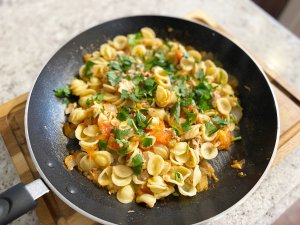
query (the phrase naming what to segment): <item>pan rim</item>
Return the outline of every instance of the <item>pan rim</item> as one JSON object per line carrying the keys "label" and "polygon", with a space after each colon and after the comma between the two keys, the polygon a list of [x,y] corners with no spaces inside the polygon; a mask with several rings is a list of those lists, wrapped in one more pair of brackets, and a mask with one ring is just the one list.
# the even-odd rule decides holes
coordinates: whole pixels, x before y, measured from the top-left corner
{"label": "pan rim", "polygon": [[227,35],[222,32],[217,31],[207,25],[202,23],[198,23],[191,20],[179,17],[150,14],[145,14],[141,15],[137,15],[120,17],[106,21],[90,27],[84,29],[83,31],[79,32],[71,38],[67,40],[64,44],[59,46],[57,50],[51,56],[41,69],[34,81],[31,89],[28,95],[28,98],[26,103],[24,124],[25,128],[25,135],[28,148],[31,158],[38,172],[42,179],[51,190],[63,201],[70,207],[79,213],[97,222],[104,224],[111,225],[116,224],[102,219],[91,214],[80,208],[73,203],[54,187],[50,181],[46,176],[43,171],[39,165],[32,149],[28,131],[28,112],[32,93],[36,83],[41,74],[43,70],[47,65],[50,59],[52,59],[57,52],[61,49],[68,43],[78,36],[89,30],[101,25],[111,22],[129,18],[133,19],[135,18],[137,19],[141,17],[159,17],[161,18],[181,20],[205,27],[214,32],[219,34],[242,50],[254,63],[257,67],[263,76],[269,88],[274,101],[277,122],[276,139],[274,144],[274,148],[270,159],[267,166],[262,174],[254,186],[239,200],[234,204],[225,210],[218,214],[212,217],[199,222],[193,224],[204,224],[209,222],[214,221],[222,217],[227,213],[234,210],[246,200],[251,195],[257,190],[261,183],[265,178],[274,160],[278,147],[280,132],[280,121],[278,103],[273,90],[270,82],[262,68],[257,62],[252,55],[235,40],[233,40]]}

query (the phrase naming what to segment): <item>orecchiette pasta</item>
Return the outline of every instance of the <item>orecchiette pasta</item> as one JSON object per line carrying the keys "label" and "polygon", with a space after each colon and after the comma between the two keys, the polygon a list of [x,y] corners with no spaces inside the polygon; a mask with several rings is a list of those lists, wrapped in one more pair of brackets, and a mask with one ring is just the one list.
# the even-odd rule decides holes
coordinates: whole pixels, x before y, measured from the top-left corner
{"label": "orecchiette pasta", "polygon": [[126,204],[132,202],[143,203],[150,208],[154,207],[157,200],[172,195],[193,196],[208,189],[210,180],[218,181],[213,168],[207,161],[216,158],[219,150],[228,150],[234,141],[241,138],[233,138],[232,132],[241,118],[242,112],[239,101],[235,94],[233,86],[229,83],[229,73],[204,52],[183,45],[178,42],[158,38],[154,30],[148,27],[143,27],[139,32],[125,36],[120,34],[106,43],[102,44],[99,49],[89,54],[84,55],[84,64],[79,68],[78,75],[71,82],[69,86],[55,91],[56,97],[72,97],[64,113],[69,117],[63,128],[65,135],[70,138],[76,138],[79,142],[80,149],[74,150],[64,160],[68,170],[77,167],[86,177],[99,186],[107,189],[110,194],[115,193],[119,202]]}

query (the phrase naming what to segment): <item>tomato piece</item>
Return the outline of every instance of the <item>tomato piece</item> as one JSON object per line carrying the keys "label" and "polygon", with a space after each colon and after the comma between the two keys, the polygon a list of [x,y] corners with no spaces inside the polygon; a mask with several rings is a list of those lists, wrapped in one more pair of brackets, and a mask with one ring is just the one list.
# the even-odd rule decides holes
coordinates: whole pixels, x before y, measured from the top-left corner
{"label": "tomato piece", "polygon": [[178,61],[180,61],[183,56],[183,55],[178,49],[175,53],[175,55]]}
{"label": "tomato piece", "polygon": [[120,148],[119,144],[112,140],[114,139],[110,138],[108,140],[108,147],[113,150],[118,150]]}
{"label": "tomato piece", "polygon": [[99,123],[98,126],[99,130],[99,134],[97,134],[97,138],[100,139],[104,139],[108,140],[110,136],[111,131],[114,127],[108,122],[101,122],[103,123]]}

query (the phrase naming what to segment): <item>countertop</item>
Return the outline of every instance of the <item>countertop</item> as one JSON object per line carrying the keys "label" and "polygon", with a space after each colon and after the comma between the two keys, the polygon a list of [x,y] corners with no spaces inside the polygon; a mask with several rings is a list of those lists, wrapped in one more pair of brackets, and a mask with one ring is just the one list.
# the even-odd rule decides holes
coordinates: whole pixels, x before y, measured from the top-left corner
{"label": "countertop", "polygon": [[[99,23],[115,18],[129,15],[148,14],[160,14],[180,17],[196,9],[201,10],[218,23],[262,60],[287,81],[293,84],[296,88],[300,89],[300,43],[299,39],[251,2],[247,0],[189,0],[185,1],[177,0],[168,1],[164,0],[109,0],[92,0],[88,1],[74,0],[32,0],[28,1],[14,0],[0,0],[0,75],[1,79],[0,86],[0,104],[12,99],[21,94],[29,91],[37,75],[47,61],[60,46],[80,32]],[[284,161],[270,171],[256,191],[240,206],[224,214],[223,217],[209,224],[270,224],[300,196],[300,146],[298,146]],[[19,181],[2,140],[0,139],[0,191],[4,190]],[[39,224],[34,211],[11,223],[15,225]]]}

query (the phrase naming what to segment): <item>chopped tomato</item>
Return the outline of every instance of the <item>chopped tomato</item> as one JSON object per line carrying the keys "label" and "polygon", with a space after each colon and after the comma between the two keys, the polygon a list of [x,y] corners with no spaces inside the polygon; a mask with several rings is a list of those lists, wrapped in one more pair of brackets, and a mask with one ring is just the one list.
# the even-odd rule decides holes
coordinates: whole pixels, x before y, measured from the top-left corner
{"label": "chopped tomato", "polygon": [[178,61],[180,61],[183,56],[183,55],[178,49],[175,53],[175,55]]}
{"label": "chopped tomato", "polygon": [[119,144],[112,140],[114,139],[110,138],[109,137],[108,143],[108,147],[113,150],[118,150],[120,148]]}
{"label": "chopped tomato", "polygon": [[97,138],[100,139],[104,139],[108,140],[110,136],[111,131],[114,127],[108,122],[101,122],[103,123],[99,123],[98,126],[99,130],[99,134],[97,134]]}
{"label": "chopped tomato", "polygon": [[160,122],[155,128],[150,131],[150,135],[156,137],[156,142],[162,144],[166,145],[171,139],[172,137],[172,132],[170,131],[165,130],[165,126],[163,121],[160,120]]}

